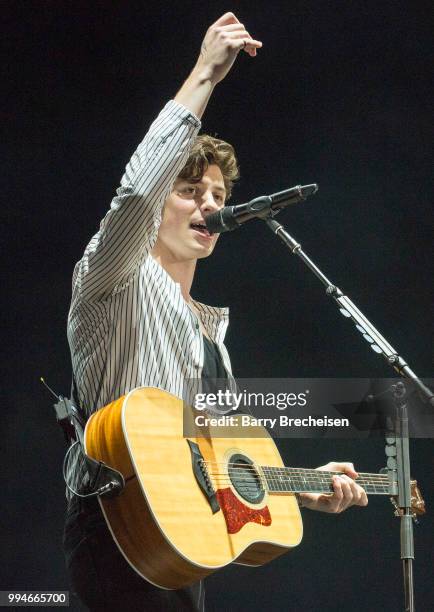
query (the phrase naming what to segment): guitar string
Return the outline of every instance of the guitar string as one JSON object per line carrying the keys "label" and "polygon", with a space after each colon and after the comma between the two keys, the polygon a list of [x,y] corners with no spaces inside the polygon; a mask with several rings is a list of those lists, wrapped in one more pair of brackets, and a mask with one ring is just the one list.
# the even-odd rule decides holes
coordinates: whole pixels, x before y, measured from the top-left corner
{"label": "guitar string", "polygon": [[[250,474],[253,474],[259,480],[262,486],[268,482],[272,485],[277,483],[281,485],[288,484],[293,484],[289,478],[283,479],[280,477],[263,477],[256,472],[250,471],[249,475],[245,476],[241,474],[237,474],[237,478],[238,482],[251,482]],[[295,487],[300,486],[326,487],[329,489],[332,484],[330,478],[307,478],[303,477],[303,481],[295,482]],[[389,482],[371,482],[368,480],[362,479],[358,479],[355,482],[367,490],[373,487],[374,489],[381,488],[386,492],[389,486]],[[232,480],[228,474],[223,472],[208,472],[211,477],[221,483],[226,483],[230,484]]]}
{"label": "guitar string", "polygon": [[[334,491],[330,489],[325,490],[321,488],[315,489],[306,490],[292,489],[287,489],[281,488],[277,489],[269,488],[271,487],[261,486],[260,488],[247,485],[241,483],[239,486],[239,491],[254,494],[265,491],[269,493],[310,493],[317,494],[332,495]],[[369,495],[382,494],[388,495],[390,493],[386,490],[382,491],[373,491],[365,490]],[[216,487],[227,486],[234,485],[230,482],[216,482]]]}
{"label": "guitar string", "polygon": [[[271,481],[260,478],[257,480],[262,484],[269,482],[271,485],[276,484],[281,485],[292,484],[295,486],[295,489],[299,489],[297,485],[304,486],[310,486],[315,487],[316,484],[319,487],[324,487],[331,488],[331,482],[328,481],[323,483],[319,482],[315,482],[295,483],[291,483],[288,481],[279,481],[275,484]],[[231,483],[235,479],[232,479],[226,475],[211,474],[212,478],[217,481],[222,482]],[[363,483],[359,485],[363,488],[368,488],[372,487],[377,488],[382,488],[388,490],[388,485],[384,484],[375,484]],[[251,479],[245,478],[241,478],[237,477],[235,480],[238,482],[247,483],[251,483]],[[251,486],[256,486],[253,482]]]}
{"label": "guitar string", "polygon": [[[387,486],[389,483],[386,481],[376,481],[372,482],[370,479],[361,479],[353,480],[358,484],[371,484],[374,486]],[[331,478],[299,477],[293,480],[302,480],[305,482],[324,482],[331,483]],[[268,480],[273,480],[277,479],[283,481],[289,482],[293,479],[290,477],[283,478],[284,475],[276,476],[264,475],[264,478]],[[225,472],[218,472],[208,471],[208,475],[219,476],[225,476],[229,477],[229,474]],[[255,476],[262,478],[262,475],[253,471],[251,471],[246,473]],[[247,471],[243,470],[244,474]],[[241,473],[241,469],[238,473]]]}
{"label": "guitar string", "polygon": [[[320,482],[316,481],[300,483],[293,483],[289,481],[281,481],[273,482],[273,480],[261,479],[257,478],[262,482],[268,482],[271,484],[287,484],[295,486],[296,488],[299,486],[322,486],[331,487],[332,485],[331,481],[324,482]],[[238,481],[251,482],[251,479],[247,478],[240,478],[232,479],[226,475],[214,474],[210,474],[211,477],[220,481],[232,482],[234,480]],[[359,484],[362,488],[369,487],[388,488],[388,484],[378,484],[363,483]]]}
{"label": "guitar string", "polygon": [[[279,474],[275,474],[263,473],[264,477],[268,479],[280,479],[284,478],[287,480],[295,479],[293,480],[316,481],[331,481],[331,477],[327,475],[320,477],[312,475],[290,475],[283,473]],[[385,485],[389,484],[388,479],[373,479],[360,477],[353,480],[357,483],[362,483],[378,485],[384,484]],[[242,469],[246,474],[261,475],[255,470],[248,470]],[[208,470],[208,473],[217,475],[222,474],[226,475],[229,473],[223,471],[219,472]],[[237,471],[241,473],[241,469]],[[341,473],[337,475],[343,475]]]}
{"label": "guitar string", "polygon": [[[331,481],[327,480],[322,482],[317,480],[313,481],[306,481],[303,483],[295,483],[295,489],[298,489],[297,485],[310,486],[314,488],[322,488],[326,487],[328,492],[328,490],[332,491],[331,485]],[[234,481],[226,474],[222,473],[210,473],[210,475],[214,481],[218,481],[221,484],[230,484]],[[276,483],[274,483],[272,478],[271,480],[256,475],[261,486],[266,486],[268,481],[272,487],[273,484],[283,485],[286,484],[293,484],[288,480],[280,480]],[[358,484],[367,490],[371,487],[377,488],[383,488],[384,492],[387,492],[388,488],[388,484],[370,483],[363,482]],[[253,483],[252,482],[251,478],[240,475],[237,475],[237,481],[247,485],[257,490],[257,484]]]}
{"label": "guitar string", "polygon": [[[275,489],[264,486],[262,486],[259,488],[241,484],[238,489],[240,492],[244,492],[254,494],[265,491],[271,494],[274,493],[308,493],[329,495],[333,495],[333,490],[329,489],[325,490],[321,488],[315,489],[306,490],[292,489],[282,489],[284,488]],[[364,490],[370,495],[381,494],[387,495],[390,493],[386,490],[382,491],[374,491]],[[219,482],[215,483],[217,487],[234,485],[230,482]]]}
{"label": "guitar string", "polygon": [[[275,485],[275,479],[279,486],[291,484],[291,475],[304,482],[295,482],[294,489],[298,489],[301,485],[304,487],[308,486],[316,489],[321,489],[318,493],[325,493],[324,488],[327,488],[327,492],[332,491],[330,476],[344,474],[341,472],[325,472],[319,473],[318,470],[298,468],[266,467],[263,468],[264,477],[258,473],[256,466],[252,465],[247,466],[238,462],[203,462],[207,465],[212,465],[217,466],[221,464],[225,466],[232,465],[237,466],[239,472],[242,470],[248,473],[253,474],[259,479],[261,488],[269,490],[267,480],[271,486]],[[359,473],[360,477],[356,479],[357,483],[370,494],[381,493],[387,494],[389,485],[389,481],[387,475],[364,473]],[[227,473],[213,472],[208,472],[219,486],[233,484]],[[249,490],[256,492],[258,487],[254,483],[250,484],[252,479],[244,477],[241,485],[246,493]],[[240,474],[238,474],[238,482],[240,482]],[[281,477],[285,477],[284,481]],[[280,489],[285,492],[285,489]]]}
{"label": "guitar string", "polygon": [[[208,466],[236,466],[238,469],[255,473],[259,470],[263,471],[264,475],[269,477],[284,476],[290,477],[293,475],[305,478],[323,479],[335,475],[344,475],[344,472],[339,472],[312,470],[301,468],[289,468],[271,467],[242,464],[238,462],[216,462],[204,461],[203,463]],[[388,482],[388,476],[387,475],[358,472],[358,478],[355,478],[356,482],[370,480],[378,482]]]}
{"label": "guitar string", "polygon": [[[290,485],[295,490],[304,490],[306,487],[311,488],[318,488],[332,490],[332,484],[330,481],[324,482],[303,482],[295,483],[288,481],[277,481],[262,479],[257,480],[263,484],[267,484],[271,486],[275,485],[282,486]],[[362,483],[358,485],[367,490],[382,490],[387,491],[390,487],[385,484]],[[209,476],[213,479],[221,483],[230,483],[235,481],[226,475],[219,475],[213,474]],[[237,482],[246,483],[252,483],[251,479],[239,477],[235,479]],[[252,486],[257,486],[253,484]]]}
{"label": "guitar string", "polygon": [[[297,482],[281,480],[266,479],[258,478],[262,482],[268,483],[271,485],[289,485],[295,488],[306,487],[311,487],[332,488],[332,481],[313,481]],[[210,474],[210,477],[221,482],[225,481],[228,482],[237,481],[248,482],[252,482],[251,479],[244,477],[231,478],[226,475],[216,474]],[[378,484],[361,482],[363,483],[356,483],[364,489],[389,489],[389,484]]]}
{"label": "guitar string", "polygon": [[[312,468],[287,467],[285,466],[261,466],[257,464],[247,464],[240,461],[233,462],[219,461],[213,461],[203,460],[203,463],[207,464],[220,465],[235,465],[244,467],[257,468],[273,470],[298,471],[302,472],[320,474],[342,474],[343,472],[324,470],[320,470]],[[376,477],[387,478],[387,474],[375,473],[367,473],[358,471],[357,474]]]}
{"label": "guitar string", "polygon": [[[317,484],[323,486],[332,484],[332,479],[316,479],[312,478],[308,479],[304,478],[292,479],[288,478],[264,476],[263,478],[268,482],[274,482],[293,483],[298,485],[302,484],[306,485]],[[374,482],[367,480],[358,480],[353,481],[360,486],[367,487],[389,487],[389,482],[378,481]],[[225,477],[230,479],[230,477],[227,473],[209,472],[210,476],[223,478]],[[262,478],[263,477],[257,474],[252,475],[258,478]],[[248,478],[247,474],[245,477]]]}
{"label": "guitar string", "polygon": [[[327,482],[327,485],[317,487],[312,485],[310,489],[307,489],[295,486],[288,490],[300,491],[304,491],[308,494],[311,489],[320,489],[324,492],[324,489],[328,491],[333,491],[332,487]],[[233,481],[229,478],[220,479],[218,478],[213,478],[213,482],[217,482],[220,484],[233,484]],[[250,486],[257,489],[257,485],[248,480],[242,480],[238,479],[237,482],[243,485]],[[382,485],[377,490],[383,490],[386,492],[388,491],[388,487],[386,485]],[[269,483],[269,485],[277,484],[279,486],[283,488],[283,484],[290,484],[288,483]],[[366,488],[362,486],[365,491],[369,491],[370,487],[368,485]],[[261,479],[260,484],[263,486],[267,485]],[[376,491],[377,487],[373,490]],[[317,483],[319,485],[321,484]]]}
{"label": "guitar string", "polygon": [[[239,486],[237,490],[242,494],[243,493],[257,496],[259,493],[266,492],[270,494],[277,493],[286,493],[290,494],[301,493],[313,494],[322,495],[333,495],[334,491],[330,490],[325,491],[324,489],[300,490],[272,489],[267,487],[263,487],[259,489],[246,486]],[[390,495],[388,491],[364,491],[369,495]],[[218,489],[221,487],[227,488],[232,483],[220,483]]]}
{"label": "guitar string", "polygon": [[[225,466],[236,466],[242,469],[261,470],[267,470],[271,472],[280,472],[289,474],[292,473],[297,473],[313,475],[329,475],[327,474],[337,475],[344,474],[344,472],[338,471],[330,471],[300,468],[271,467],[258,465],[256,464],[250,465],[239,462],[224,462],[204,461],[203,463],[207,465],[218,466],[222,465]],[[386,479],[389,477],[385,474],[381,474],[357,472],[359,476],[363,476],[367,478],[375,478]]]}

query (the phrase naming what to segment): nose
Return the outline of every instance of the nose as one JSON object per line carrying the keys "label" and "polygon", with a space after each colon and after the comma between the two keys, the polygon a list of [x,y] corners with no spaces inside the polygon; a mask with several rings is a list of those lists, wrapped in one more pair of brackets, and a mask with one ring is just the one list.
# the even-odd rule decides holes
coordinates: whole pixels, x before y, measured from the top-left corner
{"label": "nose", "polygon": [[201,201],[199,205],[200,211],[201,209],[202,214],[210,214],[218,210],[219,210],[219,205],[215,200],[213,195],[210,191],[203,194]]}

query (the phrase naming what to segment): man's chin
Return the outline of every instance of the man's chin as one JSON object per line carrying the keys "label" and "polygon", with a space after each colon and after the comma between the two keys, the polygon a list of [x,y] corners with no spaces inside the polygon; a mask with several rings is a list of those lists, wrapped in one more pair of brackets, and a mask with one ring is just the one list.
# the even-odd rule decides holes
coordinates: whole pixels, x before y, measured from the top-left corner
{"label": "man's chin", "polygon": [[189,249],[192,254],[193,257],[198,259],[207,257],[212,253],[214,248],[214,244],[206,245],[201,245],[196,243],[193,248]]}
{"label": "man's chin", "polygon": [[209,249],[205,252],[203,252],[199,254],[196,255],[197,259],[201,259],[209,257],[212,254],[213,250],[214,249]]}
{"label": "man's chin", "polygon": [[215,247],[216,242],[214,239],[207,244],[204,240],[203,242],[195,241],[195,243],[192,250],[193,250],[197,258],[201,258],[208,257],[213,251]]}

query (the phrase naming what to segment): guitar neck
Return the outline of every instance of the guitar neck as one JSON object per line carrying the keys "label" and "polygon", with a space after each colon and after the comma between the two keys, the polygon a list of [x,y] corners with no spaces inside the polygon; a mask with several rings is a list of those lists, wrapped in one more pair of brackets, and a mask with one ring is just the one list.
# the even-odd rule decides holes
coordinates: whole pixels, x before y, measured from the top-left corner
{"label": "guitar neck", "polygon": [[[333,476],[343,474],[340,472],[332,472],[309,469],[282,467],[282,468],[262,466],[261,467],[269,493],[329,493],[333,492],[332,479]],[[356,483],[365,490],[368,495],[390,495],[390,489],[388,475],[378,474],[360,473]]]}

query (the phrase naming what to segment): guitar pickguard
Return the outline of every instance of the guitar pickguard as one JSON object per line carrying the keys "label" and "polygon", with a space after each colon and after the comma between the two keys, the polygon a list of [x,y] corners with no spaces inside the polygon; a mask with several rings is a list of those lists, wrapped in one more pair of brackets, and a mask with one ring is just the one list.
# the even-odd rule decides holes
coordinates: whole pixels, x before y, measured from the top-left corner
{"label": "guitar pickguard", "polygon": [[266,526],[270,526],[272,521],[268,506],[258,509],[251,508],[242,503],[235,495],[229,487],[224,489],[220,489],[216,492],[216,496],[226,521],[227,529],[229,534],[233,534],[239,532],[243,526],[249,522],[254,522]]}

